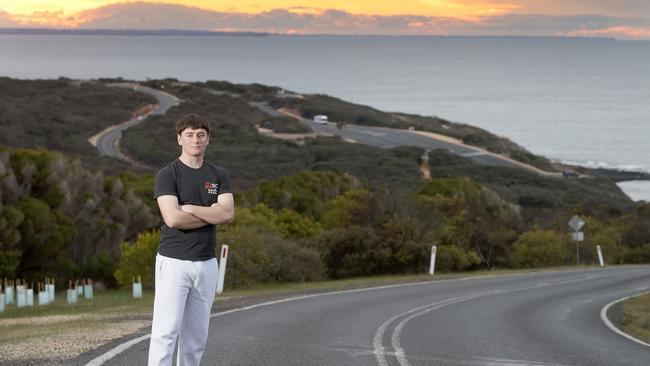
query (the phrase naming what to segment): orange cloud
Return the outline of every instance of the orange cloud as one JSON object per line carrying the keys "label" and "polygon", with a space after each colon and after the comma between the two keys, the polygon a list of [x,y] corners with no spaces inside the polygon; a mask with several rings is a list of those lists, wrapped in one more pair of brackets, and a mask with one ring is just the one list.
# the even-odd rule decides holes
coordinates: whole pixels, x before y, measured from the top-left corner
{"label": "orange cloud", "polygon": [[[622,39],[650,39],[650,18],[628,17],[618,17],[599,15],[555,16],[517,13],[499,14],[500,9],[487,9],[489,15],[466,18],[443,16],[408,15],[379,15],[357,14],[336,9],[324,9],[304,6],[296,8],[276,9],[259,13],[221,12],[194,7],[146,2],[131,2],[114,4],[70,14],[60,11],[40,11],[29,15],[13,14],[0,10],[0,27],[43,27],[101,29],[137,29],[141,30],[162,29],[208,30],[275,33],[282,34],[333,34],[382,35],[449,35],[482,36],[489,35],[610,37]],[[480,0],[461,0],[468,4]]]}
{"label": "orange cloud", "polygon": [[15,0],[0,2],[0,7],[7,12],[18,15],[28,16],[37,12],[60,12],[68,16],[81,11],[112,4],[125,3],[155,3],[183,5],[221,12],[231,12],[253,14],[257,14],[277,9],[282,9],[298,13],[317,13],[326,9],[335,9],[358,15],[381,15],[385,16],[396,15],[449,16],[461,18],[469,18],[488,13],[495,14],[502,14],[507,13],[520,7],[519,5],[501,2],[504,0],[402,0],[398,2],[385,0],[358,0],[354,1],[344,0],[239,0],[235,2],[230,1],[200,0],[88,0],[84,1],[72,0]]}

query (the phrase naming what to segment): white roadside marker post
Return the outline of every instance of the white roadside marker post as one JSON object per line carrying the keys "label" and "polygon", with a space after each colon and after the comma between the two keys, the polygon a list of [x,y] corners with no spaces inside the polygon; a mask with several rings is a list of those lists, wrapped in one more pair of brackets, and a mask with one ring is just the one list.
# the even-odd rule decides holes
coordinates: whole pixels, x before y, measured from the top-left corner
{"label": "white roadside marker post", "polygon": [[217,291],[216,289],[217,294],[221,294],[223,291],[224,282],[227,262],[228,249],[228,245],[224,244],[222,246],[220,259],[218,264],[219,268],[218,280],[217,285]]}
{"label": "white roadside marker post", "polygon": [[600,245],[596,245],[598,246],[596,247],[599,260],[600,267],[604,267],[604,261],[601,247]]}
{"label": "white roadside marker post", "polygon": [[429,269],[429,273],[430,275],[434,275],[435,271],[435,265],[437,246],[435,245],[432,246],[431,254],[430,265]]}

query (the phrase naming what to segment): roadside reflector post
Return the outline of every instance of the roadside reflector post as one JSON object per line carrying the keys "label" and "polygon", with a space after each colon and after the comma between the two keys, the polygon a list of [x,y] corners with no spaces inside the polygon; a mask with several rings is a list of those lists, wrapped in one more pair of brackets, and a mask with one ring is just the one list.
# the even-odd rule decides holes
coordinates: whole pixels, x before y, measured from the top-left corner
{"label": "roadside reflector post", "polygon": [[600,266],[603,267],[604,267],[604,261],[601,247],[600,245],[596,245],[598,246],[596,247],[599,261]]}
{"label": "roadside reflector post", "polygon": [[223,292],[224,281],[225,277],[227,261],[228,249],[228,245],[224,244],[222,246],[220,258],[218,265],[219,269],[217,288],[216,292],[219,294]]}
{"label": "roadside reflector post", "polygon": [[83,295],[83,287],[80,283],[79,280],[76,280],[75,285],[76,290],[78,295]]}
{"label": "roadside reflector post", "polygon": [[132,292],[133,296],[133,298],[142,298],[142,286],[141,277],[142,276],[138,275],[137,279],[137,283],[135,277],[132,278],[133,284]]}
{"label": "roadside reflector post", "polygon": [[431,251],[431,255],[429,273],[430,275],[434,275],[435,271],[435,262],[436,258],[437,246],[435,245],[433,245]]}

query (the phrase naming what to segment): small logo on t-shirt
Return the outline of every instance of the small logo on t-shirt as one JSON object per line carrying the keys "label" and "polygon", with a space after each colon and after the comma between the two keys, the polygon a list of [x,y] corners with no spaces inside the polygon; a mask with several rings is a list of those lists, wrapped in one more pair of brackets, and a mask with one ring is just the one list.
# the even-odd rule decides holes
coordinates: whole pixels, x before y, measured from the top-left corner
{"label": "small logo on t-shirt", "polygon": [[207,190],[208,194],[212,194],[217,195],[218,193],[218,187],[219,187],[217,183],[205,182],[204,187]]}

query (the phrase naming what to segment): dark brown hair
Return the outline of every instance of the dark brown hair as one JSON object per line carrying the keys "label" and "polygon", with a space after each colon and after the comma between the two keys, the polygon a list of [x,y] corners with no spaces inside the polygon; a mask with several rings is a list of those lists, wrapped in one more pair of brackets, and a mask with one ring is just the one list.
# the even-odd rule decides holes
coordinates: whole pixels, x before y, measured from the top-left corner
{"label": "dark brown hair", "polygon": [[190,113],[180,118],[176,123],[177,136],[181,134],[184,130],[188,128],[193,129],[206,129],[208,136],[210,136],[210,125],[207,119],[204,117],[196,114]]}

